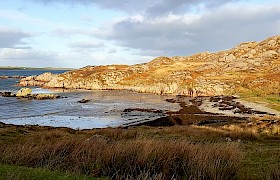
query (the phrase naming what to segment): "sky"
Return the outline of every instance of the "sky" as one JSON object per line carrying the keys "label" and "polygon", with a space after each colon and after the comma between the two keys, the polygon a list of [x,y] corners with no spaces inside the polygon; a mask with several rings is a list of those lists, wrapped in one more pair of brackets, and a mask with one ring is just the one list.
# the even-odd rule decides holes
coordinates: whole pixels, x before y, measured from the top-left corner
{"label": "sky", "polygon": [[242,42],[253,41],[260,41],[272,36],[280,34],[280,0],[152,0],[32,0],[0,0],[0,66],[50,67],[59,67],[78,68],[90,65],[123,64],[134,64],[147,62],[158,56],[186,56],[205,51],[214,52],[231,48]]}

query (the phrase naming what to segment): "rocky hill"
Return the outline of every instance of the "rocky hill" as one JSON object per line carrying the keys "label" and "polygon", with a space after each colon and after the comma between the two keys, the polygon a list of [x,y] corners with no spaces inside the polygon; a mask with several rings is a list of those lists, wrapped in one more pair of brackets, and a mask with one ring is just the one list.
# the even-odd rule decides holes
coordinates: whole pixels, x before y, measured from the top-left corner
{"label": "rocky hill", "polygon": [[266,39],[261,42],[250,42],[242,43],[231,49],[214,53],[206,52],[195,54],[191,56],[181,57],[158,57],[147,63],[134,65],[130,66],[126,65],[89,66],[76,70],[71,71],[58,75],[54,75],[49,73],[34,77],[28,77],[20,81],[20,85],[38,85],[50,88],[92,89],[123,89],[141,92],[161,94],[192,95],[190,96],[211,95],[252,93],[271,94],[280,94],[280,35]]}

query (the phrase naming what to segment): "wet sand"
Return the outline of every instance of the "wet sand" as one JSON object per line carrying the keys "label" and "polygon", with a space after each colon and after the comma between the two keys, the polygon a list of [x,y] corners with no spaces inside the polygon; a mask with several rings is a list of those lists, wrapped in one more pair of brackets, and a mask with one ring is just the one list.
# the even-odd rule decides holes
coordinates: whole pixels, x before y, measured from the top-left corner
{"label": "wet sand", "polygon": [[202,97],[197,97],[193,98],[184,96],[177,96],[177,97],[165,100],[171,103],[176,103],[180,105],[181,109],[178,111],[168,112],[166,117],[163,117],[153,121],[141,123],[141,125],[156,126],[162,126],[185,125],[189,125],[194,124],[198,125],[213,124],[224,124],[237,122],[244,121],[251,117],[256,116],[263,116],[267,115],[274,116],[279,116],[279,112],[260,105],[261,104],[249,103],[240,100],[233,96],[224,96]]}
{"label": "wet sand", "polygon": [[240,100],[233,96],[196,97],[176,96],[163,96],[151,94],[143,94],[126,91],[110,91],[60,90],[52,90],[36,89],[35,92],[46,93],[55,93],[68,98],[53,100],[31,100],[11,99],[6,105],[10,104],[13,109],[9,108],[6,111],[0,112],[0,122],[18,125],[34,125],[60,127],[67,127],[75,129],[85,129],[115,127],[124,127],[137,125],[160,126],[187,125],[194,124],[198,125],[231,123],[236,122],[243,121],[253,116],[257,116],[272,115],[279,116],[279,112],[270,109],[257,104],[247,103]]}

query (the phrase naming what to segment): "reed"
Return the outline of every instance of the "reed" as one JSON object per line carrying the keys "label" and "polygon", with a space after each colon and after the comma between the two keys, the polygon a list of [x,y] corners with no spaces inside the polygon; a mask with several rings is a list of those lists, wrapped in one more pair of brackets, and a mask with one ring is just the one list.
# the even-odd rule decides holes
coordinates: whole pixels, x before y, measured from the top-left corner
{"label": "reed", "polygon": [[237,176],[240,162],[243,157],[240,147],[236,143],[225,144],[217,143],[195,144],[182,140],[170,140],[138,139],[116,140],[95,135],[91,138],[84,136],[79,136],[72,138],[63,137],[57,132],[53,132],[36,139],[28,138],[25,140],[3,145],[0,146],[0,162],[6,164],[11,164],[30,167],[38,167],[84,175],[88,175],[96,177],[109,177],[113,179],[185,179],[231,179]]}

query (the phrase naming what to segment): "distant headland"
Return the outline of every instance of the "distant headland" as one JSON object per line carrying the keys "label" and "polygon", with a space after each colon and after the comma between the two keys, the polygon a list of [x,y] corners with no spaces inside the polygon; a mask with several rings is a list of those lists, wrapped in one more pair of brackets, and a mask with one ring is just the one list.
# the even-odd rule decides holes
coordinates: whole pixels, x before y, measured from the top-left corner
{"label": "distant headland", "polygon": [[52,67],[27,67],[11,66],[0,66],[0,70],[74,70],[74,68],[62,68],[58,67],[60,68]]}

